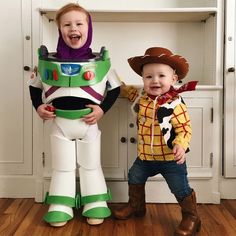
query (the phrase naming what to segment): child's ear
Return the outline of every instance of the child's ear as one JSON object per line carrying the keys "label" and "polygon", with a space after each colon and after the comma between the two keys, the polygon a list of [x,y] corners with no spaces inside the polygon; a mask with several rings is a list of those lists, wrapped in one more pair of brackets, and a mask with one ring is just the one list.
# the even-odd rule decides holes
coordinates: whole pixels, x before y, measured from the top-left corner
{"label": "child's ear", "polygon": [[178,80],[178,76],[179,75],[175,74],[173,76],[173,84],[175,84]]}

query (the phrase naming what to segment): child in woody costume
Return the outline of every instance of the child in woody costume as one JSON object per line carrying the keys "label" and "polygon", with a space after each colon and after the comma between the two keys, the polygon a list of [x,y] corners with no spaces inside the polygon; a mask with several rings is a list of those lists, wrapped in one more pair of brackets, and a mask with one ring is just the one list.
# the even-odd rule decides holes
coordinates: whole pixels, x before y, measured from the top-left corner
{"label": "child in woody costume", "polygon": [[128,62],[131,67],[138,75],[142,76],[144,85],[143,90],[139,91],[133,87],[122,85],[122,91],[123,95],[128,97],[130,101],[134,102],[132,107],[137,113],[138,137],[138,156],[130,169],[128,174],[129,194],[129,203],[114,211],[114,216],[118,219],[127,219],[132,216],[144,216],[146,211],[145,202],[145,184],[148,178],[157,174],[161,174],[164,178],[181,207],[182,213],[182,220],[174,235],[194,235],[200,229],[201,223],[200,219],[197,213],[195,191],[188,185],[187,170],[185,158],[185,154],[189,149],[189,145],[192,133],[189,115],[185,104],[179,93],[186,91],[194,90],[197,83],[196,81],[189,82],[176,90],[173,86],[178,80],[182,80],[186,75],[189,69],[189,65],[185,58],[173,54],[169,49],[158,47],[154,47],[146,50],[145,55],[129,58]]}
{"label": "child in woody costume", "polygon": [[[53,124],[51,138],[52,166],[52,177],[49,192],[46,197],[45,202],[50,205],[48,212],[44,217],[44,220],[53,226],[62,226],[73,218],[73,207],[83,206],[83,210],[82,214],[87,218],[87,222],[92,225],[102,224],[104,218],[108,217],[111,213],[106,202],[111,197],[106,185],[100,162],[100,139],[101,133],[97,126],[97,122],[103,115],[115,103],[120,91],[120,83],[114,72],[110,68],[110,61],[107,50],[103,47],[100,53],[93,53],[90,47],[92,39],[92,23],[89,13],[83,8],[77,4],[70,3],[64,6],[57,12],[56,20],[59,31],[59,37],[56,53],[48,53],[47,48],[43,45],[39,50],[39,61],[38,68],[39,76],[32,74],[30,84],[30,92],[33,105],[41,118],[45,120],[53,119]],[[81,196],[76,196],[76,165],[79,169],[80,185]]]}

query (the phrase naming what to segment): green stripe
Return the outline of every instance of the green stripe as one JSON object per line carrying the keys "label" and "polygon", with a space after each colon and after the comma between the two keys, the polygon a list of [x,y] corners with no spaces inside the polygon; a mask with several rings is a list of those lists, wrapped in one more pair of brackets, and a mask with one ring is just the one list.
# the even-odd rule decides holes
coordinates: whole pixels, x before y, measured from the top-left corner
{"label": "green stripe", "polygon": [[71,218],[73,217],[68,214],[64,212],[58,211],[53,211],[51,212],[47,212],[45,216],[42,218],[48,223],[54,223],[63,222],[73,219]]}
{"label": "green stripe", "polygon": [[75,200],[76,199],[71,197],[65,196],[60,196],[52,195],[48,195],[48,192],[47,192],[44,203],[49,204],[56,204],[65,205],[71,207],[75,207],[76,204]]}
{"label": "green stripe", "polygon": [[111,214],[111,212],[109,208],[105,207],[95,207],[97,208],[93,208],[87,211],[82,213],[83,216],[91,218],[105,218],[110,216]]}
{"label": "green stripe", "polygon": [[103,194],[92,195],[81,197],[81,205],[85,205],[86,204],[95,202],[100,201],[107,201],[112,199],[111,194],[109,189],[108,192]]}
{"label": "green stripe", "polygon": [[90,108],[84,108],[86,109],[74,110],[66,110],[56,109],[55,112],[56,116],[68,119],[79,119],[85,115],[86,115],[92,112],[92,109]]}

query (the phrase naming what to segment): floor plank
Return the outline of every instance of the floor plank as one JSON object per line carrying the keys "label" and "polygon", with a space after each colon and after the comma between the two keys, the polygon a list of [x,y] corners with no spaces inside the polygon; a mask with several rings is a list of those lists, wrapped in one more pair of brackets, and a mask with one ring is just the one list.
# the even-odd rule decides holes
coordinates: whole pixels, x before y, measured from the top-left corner
{"label": "floor plank", "polygon": [[[102,225],[96,226],[89,226],[87,223],[85,218],[81,216],[81,211],[75,211],[75,217],[66,225],[64,227],[58,228],[51,227],[42,220],[43,215],[47,212],[48,207],[39,203],[35,203],[33,199],[0,199],[0,236],[54,236],[58,235],[67,236],[172,236],[175,229],[178,225],[181,218],[180,209],[177,204],[147,204],[147,212],[145,216],[141,218],[134,218],[127,220],[116,220],[111,217],[107,218]],[[220,204],[216,205],[212,204],[198,204],[198,211],[202,221],[202,227],[197,236],[236,236],[236,200],[222,200]],[[120,204],[110,204],[110,208],[113,209],[120,206]]]}

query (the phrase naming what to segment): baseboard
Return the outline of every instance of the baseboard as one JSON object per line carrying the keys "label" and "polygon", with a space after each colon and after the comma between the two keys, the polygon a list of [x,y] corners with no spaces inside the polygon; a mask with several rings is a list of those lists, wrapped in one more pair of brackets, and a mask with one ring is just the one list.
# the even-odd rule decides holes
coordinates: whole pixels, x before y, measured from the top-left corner
{"label": "baseboard", "polygon": [[220,181],[220,185],[221,199],[236,199],[236,179],[228,179],[222,178]]}
{"label": "baseboard", "polygon": [[19,175],[15,176],[0,176],[0,198],[34,198],[35,196],[35,177],[33,176],[24,176]]}
{"label": "baseboard", "polygon": [[[174,196],[170,191],[168,187],[166,182],[161,180],[157,181],[148,181],[145,187],[146,197],[146,202],[153,203],[175,203],[177,202]],[[205,180],[203,181],[192,180],[190,184],[195,191],[197,196],[197,203],[205,203],[220,204],[220,193],[212,190],[208,187],[210,186],[209,182]],[[111,202],[115,203],[124,202],[128,202],[128,185],[127,181],[109,181],[109,179],[106,183],[112,194],[112,198]],[[50,179],[46,179],[44,183],[44,187],[43,194],[44,194],[49,190]],[[76,184],[79,190],[79,183]],[[42,195],[40,195],[42,200]]]}
{"label": "baseboard", "polygon": [[[33,176],[0,176],[0,198],[35,198],[35,202],[42,202],[44,198],[45,192],[49,190],[50,179],[43,180],[37,179]],[[207,180],[203,181],[192,180],[190,183],[191,187],[195,190],[197,197],[198,203],[212,203],[216,204],[220,203],[220,198],[231,199],[236,199],[236,191],[235,187],[236,183],[236,180],[228,181],[221,181],[221,192],[216,191],[213,189],[209,188],[210,184]],[[160,181],[148,181],[145,188],[146,192],[146,201],[154,203],[176,203],[176,200],[173,195],[170,191],[165,181],[158,180]],[[128,198],[128,185],[126,181],[107,181],[108,188],[111,190],[112,196],[112,202],[127,202]]]}
{"label": "baseboard", "polygon": [[[170,191],[165,181],[148,181],[145,187],[146,197],[146,202],[153,203],[175,203],[177,202],[174,196]],[[220,193],[216,191],[209,191],[209,183],[202,181],[192,181],[191,183],[191,187],[195,190],[197,198],[197,202],[200,203],[206,203],[219,204],[220,202]],[[128,186],[127,182],[109,182],[108,180],[107,184],[110,189],[111,189],[112,195],[112,202],[127,202],[128,198]]]}

